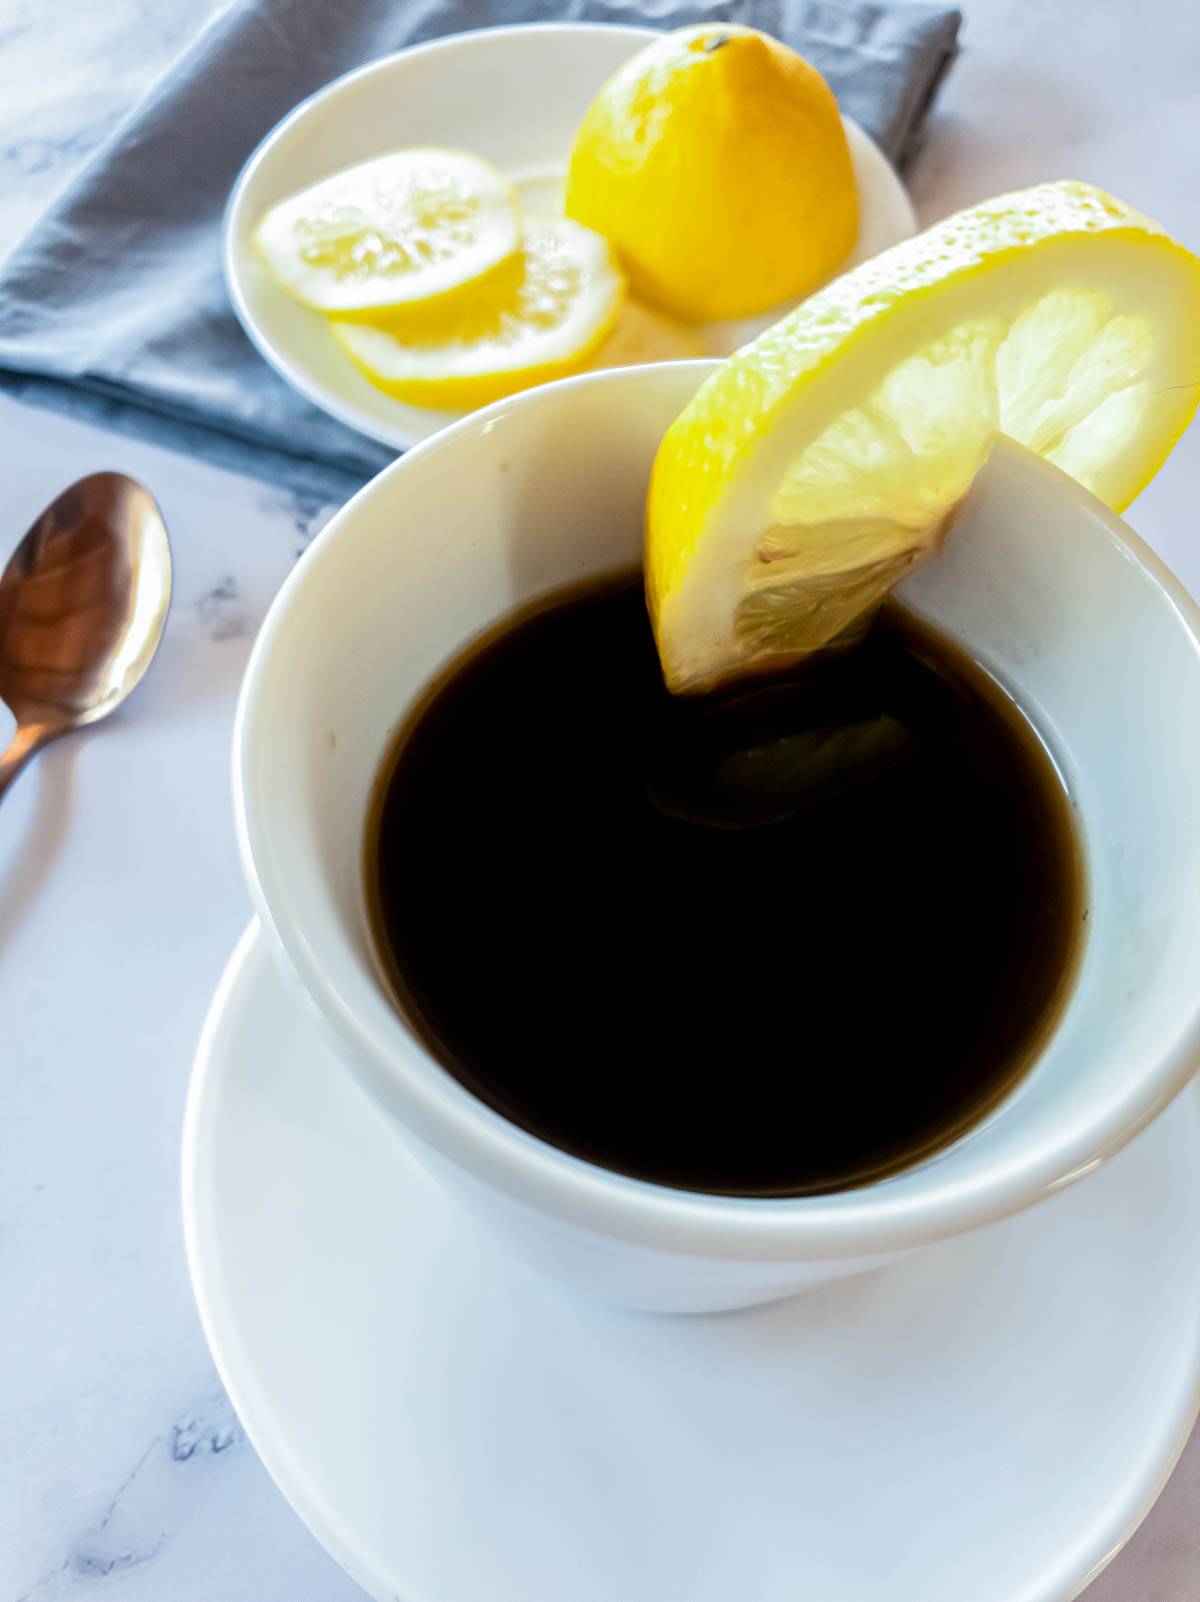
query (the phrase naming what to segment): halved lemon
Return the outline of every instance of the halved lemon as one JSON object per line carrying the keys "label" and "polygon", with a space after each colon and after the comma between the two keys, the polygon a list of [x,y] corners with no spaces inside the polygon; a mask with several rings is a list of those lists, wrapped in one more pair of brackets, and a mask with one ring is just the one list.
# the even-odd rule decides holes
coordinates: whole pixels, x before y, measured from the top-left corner
{"label": "halved lemon", "polygon": [[839,278],[716,370],[667,433],[654,466],[646,511],[647,598],[667,682],[674,691],[697,690],[738,675],[781,667],[822,646],[871,611],[910,566],[937,550],[997,431],[1006,433],[1058,464],[1115,509],[1122,509],[1153,476],[1195,411],[1200,393],[1200,261],[1141,214],[1091,186],[1063,181],[1003,196],[953,216]]}
{"label": "halved lemon", "polygon": [[416,147],[377,157],[335,173],[274,206],[261,221],[254,239],[260,255],[281,286],[310,307],[343,318],[374,318],[449,294],[497,268],[514,254],[522,243],[519,204],[514,185],[483,160],[461,152]]}
{"label": "halved lemon", "polygon": [[753,28],[715,20],[661,35],[626,63],[601,89],[580,124],[571,151],[565,195],[566,213],[609,238],[638,298],[671,316],[700,321],[746,317],[793,300],[831,276],[852,249],[858,229],[858,196],[847,140],[835,98],[819,72],[790,48]]}
{"label": "halved lemon", "polygon": [[379,388],[409,404],[438,408],[473,408],[524,388],[580,370],[610,331],[624,298],[625,286],[603,238],[570,220],[527,220],[524,248],[510,265],[468,294],[458,296],[442,310],[416,316],[385,329],[334,320],[332,331],[368,379]]}

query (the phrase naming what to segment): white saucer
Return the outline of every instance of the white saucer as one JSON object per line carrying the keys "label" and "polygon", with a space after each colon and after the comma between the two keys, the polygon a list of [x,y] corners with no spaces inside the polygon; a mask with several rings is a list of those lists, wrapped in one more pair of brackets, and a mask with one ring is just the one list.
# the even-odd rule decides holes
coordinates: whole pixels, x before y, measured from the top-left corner
{"label": "white saucer", "polygon": [[[325,319],[282,292],[261,264],[253,247],[253,232],[266,208],[321,176],[390,148],[411,145],[451,146],[483,156],[517,180],[528,211],[561,214],[561,181],[574,131],[601,85],[656,33],[640,27],[561,23],[520,25],[451,36],[397,53],[345,75],[297,106],[253,153],[232,191],[223,232],[225,273],[234,308],[253,344],[282,377],[313,403],[360,432],[401,450],[427,437],[463,413],[408,406],[373,388],[330,334]],[[761,318],[686,330],[628,306],[595,365],[726,355],[782,315],[784,306]],[[860,127],[845,121],[859,193],[861,231],[847,268],[916,232],[916,221],[903,185],[880,150]]]}
{"label": "white saucer", "polygon": [[198,1049],[184,1138],[183,1195],[190,1265],[202,1317],[223,1380],[256,1448],[296,1510],[326,1547],[379,1602],[983,1602],[1066,1602],[1113,1554],[1147,1510],[1182,1446],[1196,1410],[1200,1344],[1200,1108],[1192,1090],[1106,1169],[1041,1207],[987,1231],[930,1249],[901,1266],[747,1313],[688,1319],[617,1313],[578,1300],[498,1254],[428,1179],[332,1054],[298,998],[276,974],[253,923],[222,978]]}

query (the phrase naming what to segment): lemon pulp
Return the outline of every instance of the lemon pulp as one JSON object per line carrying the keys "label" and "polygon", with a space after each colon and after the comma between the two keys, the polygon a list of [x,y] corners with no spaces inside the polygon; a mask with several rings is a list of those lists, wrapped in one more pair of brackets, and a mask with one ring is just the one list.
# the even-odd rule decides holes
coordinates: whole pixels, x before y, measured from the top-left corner
{"label": "lemon pulp", "polygon": [[260,255],[281,286],[309,306],[333,316],[374,318],[448,295],[494,270],[518,249],[522,235],[515,186],[486,162],[465,153],[421,147],[376,157],[329,176],[274,206],[261,221],[254,240]]}
{"label": "lemon pulp", "polygon": [[573,222],[528,219],[524,248],[510,266],[470,296],[458,297],[444,310],[385,329],[334,321],[333,332],[365,375],[378,387],[411,405],[474,408],[520,389],[579,370],[605,338],[620,308],[625,288],[602,239]]}

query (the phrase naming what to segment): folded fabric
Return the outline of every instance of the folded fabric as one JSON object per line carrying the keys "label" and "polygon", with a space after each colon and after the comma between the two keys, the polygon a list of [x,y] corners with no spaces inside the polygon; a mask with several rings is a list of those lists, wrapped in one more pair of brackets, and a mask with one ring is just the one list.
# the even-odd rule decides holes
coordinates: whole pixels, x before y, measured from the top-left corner
{"label": "folded fabric", "polygon": [[734,20],[757,26],[791,44],[824,72],[844,111],[863,125],[899,167],[911,156],[934,93],[953,57],[960,13],[941,5],[849,0],[644,0],[640,6],[609,0],[501,0],[240,0],[218,16],[0,267],[0,387],[13,395],[164,443],[327,500],[341,500],[393,458],[394,452],[339,424],[291,390],[258,356],[231,313],[220,267],[220,225],[228,194],[247,157],[272,126],[299,101],[351,67],[431,37],[519,21],[589,20],[670,28],[704,20]]}

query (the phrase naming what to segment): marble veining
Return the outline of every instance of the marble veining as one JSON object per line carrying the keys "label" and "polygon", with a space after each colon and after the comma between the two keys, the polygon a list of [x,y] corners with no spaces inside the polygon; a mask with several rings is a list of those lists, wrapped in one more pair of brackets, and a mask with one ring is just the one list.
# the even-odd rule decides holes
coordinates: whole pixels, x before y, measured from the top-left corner
{"label": "marble veining", "polygon": [[214,642],[240,637],[247,631],[247,620],[242,604],[235,575],[231,573],[226,575],[196,603],[196,611],[202,623],[207,627]]}
{"label": "marble veining", "polygon": [[[191,1054],[212,989],[250,911],[236,860],[229,803],[228,752],[237,688],[257,628],[282,580],[335,509],[318,500],[236,477],[146,444],[0,398],[5,523],[0,558],[65,482],[107,466],[140,475],[161,501],[176,561],[176,599],[159,658],[143,686],[111,722],[49,749],[0,806],[0,1475],[0,1602],[351,1602],[362,1594],[312,1540],[265,1474],[219,1386],[195,1316],[184,1264],[177,1198],[179,1136]],[[1194,74],[1200,54],[1200,11],[1191,0],[1160,0],[1142,12],[1093,0],[968,0],[964,51],[946,86],[911,184],[924,220],[1001,189],[1063,175],[1111,186],[1200,248],[1200,197],[1189,160],[1200,133]],[[7,0],[0,23],[0,252],[8,247],[217,7],[209,0]],[[1088,1602],[1195,1602],[1200,1564],[1200,1451],[1194,1439],[1160,1502],[1132,1544],[1088,1592]],[[1200,433],[1193,433],[1128,516],[1192,588],[1200,591],[1193,509],[1200,491]]]}
{"label": "marble veining", "polygon": [[246,1437],[221,1387],[215,1383],[207,1396],[161,1436],[156,1436],[145,1448],[99,1518],[70,1547],[61,1569],[28,1594],[21,1602],[48,1602],[57,1594],[58,1578],[64,1572],[99,1579],[155,1559],[170,1539],[169,1521],[164,1503],[165,1477],[176,1474],[180,1465],[190,1465],[189,1475],[198,1471],[207,1459],[239,1447]]}
{"label": "marble veining", "polygon": [[293,553],[297,559],[339,508],[315,494],[278,489],[264,493],[258,504],[264,514],[270,516],[276,515],[290,519],[297,535]]}
{"label": "marble veining", "polygon": [[220,8],[218,0],[109,0],[99,6],[85,0],[5,0],[0,28],[0,166],[5,204],[0,215],[0,255],[6,252],[51,197],[119,123],[199,28]]}

